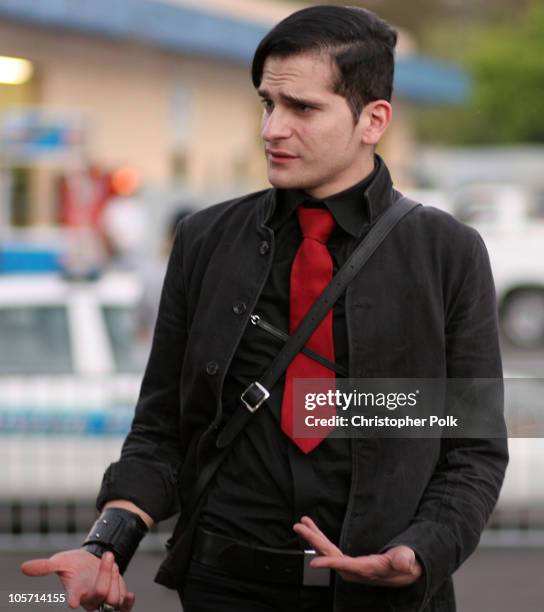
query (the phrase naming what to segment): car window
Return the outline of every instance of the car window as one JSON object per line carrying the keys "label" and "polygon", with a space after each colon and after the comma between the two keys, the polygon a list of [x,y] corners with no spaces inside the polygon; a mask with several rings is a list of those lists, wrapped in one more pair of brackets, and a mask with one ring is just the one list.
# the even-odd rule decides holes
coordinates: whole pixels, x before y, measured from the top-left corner
{"label": "car window", "polygon": [[73,363],[70,345],[67,313],[65,307],[59,306],[37,306],[0,307],[0,375],[68,374],[73,372]]}
{"label": "car window", "polygon": [[116,370],[122,372],[130,372],[141,371],[143,367],[143,362],[142,347],[138,338],[139,326],[138,312],[136,307],[114,306],[107,305],[102,307],[108,335],[110,339]]}

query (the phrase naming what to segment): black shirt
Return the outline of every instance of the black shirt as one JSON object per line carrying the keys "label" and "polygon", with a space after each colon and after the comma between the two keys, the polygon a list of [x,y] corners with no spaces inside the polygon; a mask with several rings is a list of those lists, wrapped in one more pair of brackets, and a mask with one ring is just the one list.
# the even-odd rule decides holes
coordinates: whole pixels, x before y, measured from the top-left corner
{"label": "black shirt", "polygon": [[[338,542],[349,491],[351,472],[350,439],[327,438],[307,456],[281,431],[279,423],[284,382],[283,376],[271,391],[270,399],[252,418],[225,462],[211,488],[200,519],[200,527],[251,544],[278,548],[305,547],[291,527],[304,514],[309,515],[333,542]],[[371,221],[367,189],[376,177],[382,160],[376,156],[374,171],[359,183],[342,192],[321,200],[314,199],[302,190],[277,190],[275,206],[268,223],[275,234],[275,248],[273,265],[254,312],[264,320],[284,331],[288,330],[290,273],[293,259],[302,241],[302,236],[295,211],[298,206],[326,207],[334,217],[336,225],[327,243],[333,262],[333,273],[337,272],[368,230]],[[225,404],[233,404],[250,382],[260,378],[283,344],[265,331],[249,323],[225,378],[223,397]],[[343,295],[333,308],[333,328],[336,362],[348,370],[348,344]]]}

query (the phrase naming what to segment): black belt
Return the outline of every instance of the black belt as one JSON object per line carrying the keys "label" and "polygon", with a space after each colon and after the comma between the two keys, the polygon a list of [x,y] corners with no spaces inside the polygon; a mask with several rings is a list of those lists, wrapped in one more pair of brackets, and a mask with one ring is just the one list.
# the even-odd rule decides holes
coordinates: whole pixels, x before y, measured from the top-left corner
{"label": "black belt", "polygon": [[231,538],[211,533],[202,529],[198,529],[195,538],[192,559],[200,563],[224,570],[236,577],[246,580],[308,586],[330,586],[331,569],[326,568],[311,568],[309,562],[318,555],[315,550],[287,550],[263,547],[257,547],[249,546]]}

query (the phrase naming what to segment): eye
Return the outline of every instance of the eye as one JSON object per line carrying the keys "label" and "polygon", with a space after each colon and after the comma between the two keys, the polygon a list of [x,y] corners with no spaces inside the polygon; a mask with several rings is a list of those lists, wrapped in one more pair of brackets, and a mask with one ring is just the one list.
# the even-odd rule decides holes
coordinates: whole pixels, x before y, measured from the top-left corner
{"label": "eye", "polygon": [[266,99],[262,98],[264,99],[261,99],[261,103],[263,106],[266,112],[271,112],[273,109],[273,104],[271,100]]}
{"label": "eye", "polygon": [[309,106],[305,104],[294,104],[294,106],[295,110],[304,114],[305,114],[313,110],[313,107]]}

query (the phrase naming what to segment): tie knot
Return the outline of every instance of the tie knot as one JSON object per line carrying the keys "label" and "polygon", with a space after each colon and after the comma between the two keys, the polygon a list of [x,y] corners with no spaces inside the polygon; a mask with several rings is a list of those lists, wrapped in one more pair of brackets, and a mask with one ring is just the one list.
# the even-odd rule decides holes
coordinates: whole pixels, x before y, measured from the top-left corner
{"label": "tie knot", "polygon": [[325,244],[335,226],[335,221],[329,210],[322,208],[305,208],[300,205],[297,209],[298,220],[304,238],[312,239]]}

